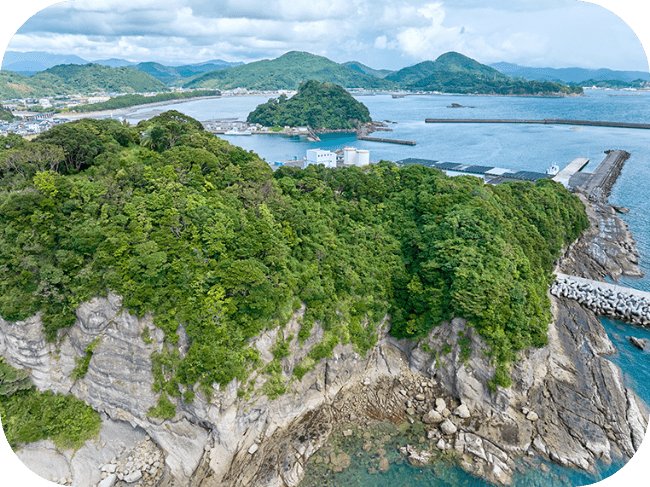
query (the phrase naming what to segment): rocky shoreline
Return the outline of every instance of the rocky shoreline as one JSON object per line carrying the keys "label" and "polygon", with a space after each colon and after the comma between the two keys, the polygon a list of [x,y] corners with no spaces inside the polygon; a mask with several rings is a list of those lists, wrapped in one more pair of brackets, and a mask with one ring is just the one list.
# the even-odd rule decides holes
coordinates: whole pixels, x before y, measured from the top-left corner
{"label": "rocky shoreline", "polygon": [[[569,298],[551,296],[554,321],[549,325],[548,346],[524,351],[512,370],[513,386],[493,391],[487,386],[494,372],[481,338],[460,318],[436,327],[419,343],[389,337],[387,320],[379,328],[378,344],[362,358],[350,345],[338,345],[330,359],[323,359],[299,381],[292,380],[285,395],[271,401],[260,392],[267,377],[254,374],[250,397],[237,394],[243,385],[234,381],[221,390],[216,389],[210,401],[200,392],[191,404],[172,397],[178,413],[170,421],[146,417],[158,399],[152,391],[151,353],[163,349],[163,333],[154,326],[151,315],[139,318],[122,308],[121,298],[112,294],[80,305],[76,324],[56,343],[46,343],[39,314],[22,322],[10,323],[0,319],[0,353],[10,365],[28,370],[36,388],[74,394],[102,414],[102,432],[78,451],[56,451],[48,441],[30,444],[16,453],[31,469],[50,480],[61,479],[78,487],[134,486],[143,480],[130,481],[137,470],[151,487],[298,486],[314,464],[341,471],[355,460],[348,454],[334,451],[328,441],[341,437],[353,441],[359,432],[361,451],[375,451],[371,468],[381,473],[400,460],[420,465],[436,458],[455,457],[462,469],[496,484],[510,485],[513,473],[521,468],[514,460],[521,457],[538,466],[541,460],[592,471],[600,461],[628,460],[640,446],[648,423],[648,411],[632,390],[624,387],[621,370],[605,357],[616,352],[595,314]],[[639,274],[633,240],[624,223],[607,204],[595,204],[587,209],[593,227],[567,249],[558,266],[564,273],[597,279]],[[281,332],[290,345],[290,355],[282,360],[282,373],[287,380],[324,333],[317,323],[303,345],[297,343],[303,307],[284,328],[264,332],[254,343],[264,363],[273,360],[271,350]],[[82,357],[89,343],[100,335],[101,340],[95,350],[84,379],[70,380],[76,357]],[[385,425],[396,425],[412,436],[412,441],[398,445],[398,435],[372,436]],[[178,349],[182,357],[188,347],[181,325]],[[142,446],[147,452],[143,456],[132,453]],[[148,329],[150,340],[143,340],[144,329]]]}

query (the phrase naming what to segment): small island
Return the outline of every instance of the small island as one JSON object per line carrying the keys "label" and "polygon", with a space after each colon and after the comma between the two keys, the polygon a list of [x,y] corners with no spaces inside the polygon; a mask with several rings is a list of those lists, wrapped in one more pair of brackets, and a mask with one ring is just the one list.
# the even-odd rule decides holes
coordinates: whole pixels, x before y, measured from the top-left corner
{"label": "small island", "polygon": [[269,128],[289,126],[293,127],[302,126],[309,126],[315,133],[323,133],[333,131],[356,131],[363,125],[372,121],[367,107],[362,103],[356,100],[340,86],[327,82],[320,83],[314,79],[301,84],[295,96],[288,98],[284,95],[260,105],[248,115],[247,122],[259,124]]}

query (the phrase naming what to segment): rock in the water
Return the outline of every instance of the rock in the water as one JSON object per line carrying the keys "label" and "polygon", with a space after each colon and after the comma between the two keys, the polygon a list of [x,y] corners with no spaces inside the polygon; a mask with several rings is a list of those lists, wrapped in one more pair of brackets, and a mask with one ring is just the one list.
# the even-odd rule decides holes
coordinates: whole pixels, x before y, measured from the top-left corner
{"label": "rock in the water", "polygon": [[445,448],[445,443],[443,439],[441,439],[436,443],[436,447],[440,449],[440,450],[444,450]]}
{"label": "rock in the water", "polygon": [[382,457],[380,460],[379,465],[379,471],[383,473],[387,472],[389,468],[389,462],[387,458],[386,457]]}
{"label": "rock in the water", "polygon": [[650,342],[648,339],[642,338],[641,339],[631,336],[629,339],[630,343],[637,348],[641,350],[643,350],[650,351]]}

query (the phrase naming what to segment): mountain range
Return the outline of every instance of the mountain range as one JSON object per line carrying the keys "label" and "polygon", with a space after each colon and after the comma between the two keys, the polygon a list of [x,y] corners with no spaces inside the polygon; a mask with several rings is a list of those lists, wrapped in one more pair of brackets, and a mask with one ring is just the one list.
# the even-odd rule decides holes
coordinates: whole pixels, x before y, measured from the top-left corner
{"label": "mountain range", "polygon": [[504,74],[515,77],[522,77],[529,80],[550,81],[569,83],[581,83],[588,80],[606,81],[604,80],[631,82],[639,79],[650,81],[650,73],[641,71],[619,71],[607,69],[602,69],[592,70],[574,67],[568,68],[549,68],[551,67],[540,68],[526,67],[515,64],[505,62],[501,62],[490,65],[495,69]]}
{"label": "mountain range", "polygon": [[173,63],[169,66],[151,62],[139,63],[117,58],[89,61],[75,55],[62,55],[33,51],[28,52],[6,51],[2,61],[2,69],[29,76],[55,66],[65,64],[77,64],[82,65],[92,63],[115,68],[128,66],[146,72],[152,70],[151,66],[156,65],[155,71],[160,73],[161,78],[170,79],[174,81],[183,77],[216,69],[222,69],[243,64],[242,62],[230,62],[218,59],[198,63],[188,64]]}
{"label": "mountain range", "polygon": [[263,90],[296,89],[307,80],[332,83],[346,87],[379,90],[439,91],[446,93],[464,93],[518,95],[564,95],[581,93],[581,88],[567,88],[564,84],[621,88],[631,86],[643,88],[650,84],[650,74],[639,71],[589,70],[581,68],[531,68],[508,63],[499,63],[489,66],[456,52],[445,53],[434,61],[428,60],[396,71],[374,69],[355,60],[340,64],[327,58],[305,52],[291,51],[275,59],[258,61],[246,64],[229,62],[217,59],[208,62],[171,66],[152,62],[134,63],[121,59],[106,59],[92,64],[77,56],[53,55],[41,52],[19,53],[8,51],[3,60],[5,67],[38,69],[49,64],[63,62],[28,76],[9,69],[0,72],[0,96],[4,99],[105,91],[120,93],[166,91],[170,85],[193,89],[233,89],[238,87]]}

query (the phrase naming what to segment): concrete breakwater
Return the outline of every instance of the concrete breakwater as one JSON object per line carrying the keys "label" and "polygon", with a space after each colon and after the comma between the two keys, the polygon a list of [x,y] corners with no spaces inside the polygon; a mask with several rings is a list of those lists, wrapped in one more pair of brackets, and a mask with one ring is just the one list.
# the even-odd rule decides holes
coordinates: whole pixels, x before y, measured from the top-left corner
{"label": "concrete breakwater", "polygon": [[416,145],[415,141],[402,140],[396,139],[383,138],[363,136],[357,136],[357,140],[361,140],[379,142],[398,144],[405,145]]}
{"label": "concrete breakwater", "polygon": [[622,150],[607,151],[607,156],[599,165],[587,181],[585,191],[589,200],[599,202],[606,202],[611,192],[612,187],[618,178],[625,162],[630,157],[630,153]]}
{"label": "concrete breakwater", "polygon": [[506,123],[511,124],[515,123],[526,124],[539,124],[589,126],[625,128],[644,129],[650,129],[650,124],[621,122],[601,121],[580,120],[558,119],[544,119],[540,120],[528,119],[437,119],[427,118],[424,123]]}
{"label": "concrete breakwater", "polygon": [[647,327],[650,326],[650,293],[605,283],[560,274],[551,288],[551,292],[554,296],[571,298],[593,311],[597,315]]}

